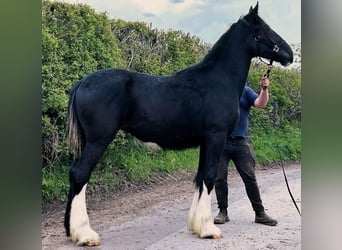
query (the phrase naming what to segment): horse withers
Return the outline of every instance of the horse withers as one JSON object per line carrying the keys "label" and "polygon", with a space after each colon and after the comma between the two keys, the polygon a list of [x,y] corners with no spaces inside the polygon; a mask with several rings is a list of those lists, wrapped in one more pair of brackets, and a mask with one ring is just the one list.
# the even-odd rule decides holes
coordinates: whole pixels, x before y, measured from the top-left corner
{"label": "horse withers", "polygon": [[182,149],[200,146],[199,165],[195,180],[195,191],[188,219],[188,228],[202,238],[221,238],[221,232],[213,223],[210,201],[211,192],[214,185],[218,163],[222,153],[226,138],[235,128],[239,114],[239,99],[245,84],[252,57],[261,57],[276,61],[285,66],[293,62],[293,54],[289,45],[258,16],[258,2],[255,7],[251,7],[248,13],[231,26],[221,37],[202,61],[171,76],[153,76],[120,69],[106,69],[97,71],[81,79],[71,90],[68,111],[69,137],[70,144],[75,153],[75,159],[70,169],[69,176],[70,187],[64,222],[67,235],[78,245],[100,245],[99,235],[90,227],[86,206],[85,192],[92,171],[108,146],[121,129],[146,142],[153,142],[165,149]]}

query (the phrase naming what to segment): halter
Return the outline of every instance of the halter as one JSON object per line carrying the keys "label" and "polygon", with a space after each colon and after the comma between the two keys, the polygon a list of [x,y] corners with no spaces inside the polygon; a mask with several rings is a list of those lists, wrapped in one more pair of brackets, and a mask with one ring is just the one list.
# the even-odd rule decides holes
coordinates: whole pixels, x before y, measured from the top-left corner
{"label": "halter", "polygon": [[[275,43],[272,39],[268,38],[267,39],[256,34],[256,33],[253,28],[252,28],[250,23],[248,22],[243,18],[239,19],[242,21],[253,34],[257,45],[257,51],[259,51],[259,44],[261,43],[265,45],[267,47],[271,49],[274,53],[278,53],[280,49],[280,48],[277,43]],[[274,60],[270,60],[270,64],[272,64],[272,61]]]}
{"label": "halter", "polygon": [[[259,51],[259,43],[263,43],[266,47],[271,48],[274,53],[278,53],[280,49],[277,43],[276,43],[270,39],[266,39],[256,34],[250,23],[248,22],[243,18],[239,19],[246,25],[249,30],[253,33],[255,41],[257,42],[257,51]],[[273,67],[272,65],[273,61],[271,58],[269,63],[265,62],[260,56],[258,57],[260,61],[268,66],[268,68],[264,76],[265,77],[269,78],[270,72]]]}

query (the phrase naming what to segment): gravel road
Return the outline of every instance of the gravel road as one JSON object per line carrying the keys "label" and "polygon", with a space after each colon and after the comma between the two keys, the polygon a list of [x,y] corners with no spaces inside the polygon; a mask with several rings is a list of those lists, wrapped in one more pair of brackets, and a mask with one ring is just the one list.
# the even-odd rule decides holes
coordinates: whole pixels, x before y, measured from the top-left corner
{"label": "gravel road", "polygon": [[[277,166],[265,169],[257,168],[257,178],[266,212],[271,216],[278,220],[278,225],[274,227],[254,223],[254,213],[245,192],[244,185],[236,171],[230,171],[228,179],[229,185],[229,212],[230,222],[219,226],[222,232],[223,238],[219,239],[201,239],[189,232],[186,226],[187,217],[190,207],[194,190],[192,182],[194,174],[185,173],[180,176],[169,176],[166,182],[156,177],[153,184],[117,195],[109,199],[99,201],[93,198],[88,200],[88,212],[92,228],[99,233],[101,240],[101,245],[91,249],[111,249],[126,250],[145,249],[149,250],[180,249],[198,250],[223,249],[239,249],[243,250],[262,249],[301,249],[301,218],[294,206],[287,190],[281,167]],[[76,247],[65,237],[63,226],[63,218],[64,204],[60,204],[53,208],[44,210],[42,221],[42,249],[89,249],[89,247]],[[301,166],[297,164],[285,165],[287,176],[291,190],[299,207],[301,203]],[[212,197],[212,207],[213,217],[218,213],[216,199],[213,192]]]}

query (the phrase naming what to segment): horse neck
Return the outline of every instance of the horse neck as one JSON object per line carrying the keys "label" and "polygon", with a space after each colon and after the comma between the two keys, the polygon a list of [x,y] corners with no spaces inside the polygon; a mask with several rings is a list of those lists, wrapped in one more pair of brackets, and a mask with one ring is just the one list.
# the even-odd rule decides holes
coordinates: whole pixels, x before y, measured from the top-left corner
{"label": "horse neck", "polygon": [[202,62],[208,69],[212,70],[234,83],[233,86],[236,86],[241,93],[246,81],[252,57],[247,43],[249,34],[247,29],[240,23],[236,23],[218,40],[211,50],[203,60]]}

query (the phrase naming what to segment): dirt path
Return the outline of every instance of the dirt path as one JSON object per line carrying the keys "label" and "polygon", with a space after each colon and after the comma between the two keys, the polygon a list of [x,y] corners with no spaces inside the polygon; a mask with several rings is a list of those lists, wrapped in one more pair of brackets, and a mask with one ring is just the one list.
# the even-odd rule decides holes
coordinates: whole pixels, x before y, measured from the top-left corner
{"label": "dirt path", "polygon": [[[101,238],[101,246],[91,249],[127,249],[131,250],[138,249],[206,249],[240,249],[244,250],[261,249],[301,249],[301,219],[296,210],[287,191],[281,168],[280,166],[257,171],[257,177],[265,208],[270,215],[278,220],[278,225],[274,227],[267,226],[254,223],[254,214],[245,192],[241,179],[235,171],[229,172],[229,214],[231,222],[219,226],[224,237],[218,240],[208,239],[200,239],[188,231],[186,227],[186,222],[194,190],[192,182],[193,174],[186,173],[176,176],[169,176],[162,178],[155,177],[152,184],[143,188],[136,187],[109,198],[109,195],[104,202],[102,197],[100,202],[91,197],[88,202],[88,209],[90,221],[93,229],[98,232]],[[44,210],[42,221],[42,243],[43,249],[89,249],[85,247],[75,247],[65,235],[63,225],[64,204],[59,204],[52,208]],[[291,190],[299,206],[301,199],[301,169],[299,164],[286,165],[286,171]],[[212,199],[212,207],[213,217],[218,213],[216,199],[213,192]]]}

